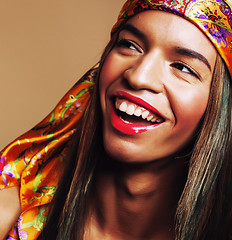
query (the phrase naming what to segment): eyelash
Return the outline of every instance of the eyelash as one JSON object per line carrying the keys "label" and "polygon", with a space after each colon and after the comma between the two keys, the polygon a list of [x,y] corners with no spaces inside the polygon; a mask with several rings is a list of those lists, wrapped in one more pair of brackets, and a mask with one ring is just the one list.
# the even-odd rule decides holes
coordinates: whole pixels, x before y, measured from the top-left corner
{"label": "eyelash", "polygon": [[[122,39],[119,40],[116,45],[118,46],[116,47],[121,47],[133,50],[136,50],[141,53],[141,49],[140,51],[136,45],[135,47],[135,44],[130,40],[122,38]],[[181,69],[186,68],[188,72],[184,71],[182,72],[186,72],[186,73],[191,75],[199,79],[199,76],[198,75],[192,68],[185,64],[181,62],[177,62],[170,65],[182,71]],[[131,49],[131,45],[133,48],[135,49]]]}
{"label": "eyelash", "polygon": [[177,62],[170,65],[174,67],[176,68],[177,68],[177,69],[182,71],[183,68],[185,68],[189,71],[188,72],[184,71],[182,72],[186,72],[188,74],[192,75],[197,78],[199,79],[199,76],[198,75],[192,68],[185,64],[180,62]]}
{"label": "eyelash", "polygon": [[[131,40],[125,39],[121,39],[117,42],[117,46],[120,47],[122,47],[127,48],[132,50],[136,50],[141,53],[141,49],[140,51],[136,45],[135,47],[135,45]],[[131,45],[132,47],[135,49],[131,49]]]}

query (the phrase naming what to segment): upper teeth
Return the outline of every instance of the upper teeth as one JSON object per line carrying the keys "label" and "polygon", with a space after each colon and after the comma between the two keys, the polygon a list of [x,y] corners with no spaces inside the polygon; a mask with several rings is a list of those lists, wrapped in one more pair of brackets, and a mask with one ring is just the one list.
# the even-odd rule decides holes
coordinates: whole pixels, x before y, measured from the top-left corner
{"label": "upper teeth", "polygon": [[140,117],[140,116],[145,120],[153,122],[158,122],[158,123],[162,122],[162,118],[161,118],[153,113],[139,106],[124,99],[122,99],[116,98],[115,105],[116,109],[117,109],[128,114],[129,115],[134,115],[138,117]]}

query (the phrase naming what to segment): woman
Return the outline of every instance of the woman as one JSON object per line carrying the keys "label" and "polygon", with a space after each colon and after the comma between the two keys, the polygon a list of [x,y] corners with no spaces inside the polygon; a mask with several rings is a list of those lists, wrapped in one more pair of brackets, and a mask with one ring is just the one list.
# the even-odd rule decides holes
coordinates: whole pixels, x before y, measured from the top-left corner
{"label": "woman", "polygon": [[[45,218],[45,208],[53,196],[52,187],[59,181],[59,176],[51,180],[51,173],[61,175],[64,165],[63,159],[70,159],[51,206],[49,218],[45,229],[41,235],[41,239],[201,239],[230,239],[231,203],[231,166],[230,155],[231,97],[230,80],[232,72],[231,65],[231,9],[227,2],[220,1],[140,1],[127,1],[112,32],[112,38],[104,53],[98,70],[94,69],[84,77],[78,87],[74,87],[78,101],[69,92],[62,101],[67,105],[60,104],[51,116],[27,134],[28,140],[24,136],[18,142],[24,146],[18,159],[21,169],[26,167],[21,176],[21,191],[22,213],[18,226],[19,232],[30,240],[37,223],[26,224],[23,218],[33,215]],[[86,98],[82,99],[96,78],[97,83],[83,116],[79,123],[73,140],[69,141],[74,132],[73,128],[80,117],[75,111],[73,101],[79,111],[86,103]],[[17,185],[17,177],[11,178],[16,173],[6,170],[12,168],[10,162],[3,175],[5,184],[11,186]],[[2,159],[6,162],[14,146],[12,145],[3,152]],[[67,109],[70,114],[64,119]],[[36,207],[37,213],[30,210]],[[33,131],[39,131],[37,137]],[[70,149],[67,157],[67,145]]]}

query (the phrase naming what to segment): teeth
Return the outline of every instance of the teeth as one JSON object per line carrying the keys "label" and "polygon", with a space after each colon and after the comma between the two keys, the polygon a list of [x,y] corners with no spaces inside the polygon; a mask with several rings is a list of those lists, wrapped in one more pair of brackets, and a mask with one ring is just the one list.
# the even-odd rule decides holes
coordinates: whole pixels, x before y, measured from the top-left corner
{"label": "teeth", "polygon": [[[124,101],[120,104],[119,109],[120,111],[125,112],[126,112],[127,108],[127,103]],[[116,107],[117,107],[117,106],[116,105]]]}
{"label": "teeth", "polygon": [[149,115],[147,118],[147,121],[151,121],[151,120],[153,117],[153,115]]}
{"label": "teeth", "polygon": [[135,112],[134,113],[135,116],[140,117],[142,114],[142,110],[140,108],[136,108]]}
{"label": "teeth", "polygon": [[120,102],[116,101],[115,103],[116,109],[119,109],[120,105],[121,105]]}
{"label": "teeth", "polygon": [[151,118],[151,122],[155,122],[156,121],[156,117],[155,116],[152,120]]}
{"label": "teeth", "polygon": [[135,110],[135,106],[131,104],[127,107],[126,112],[128,115],[133,115]]}
{"label": "teeth", "polygon": [[142,114],[142,118],[145,119],[148,117],[149,113],[150,112],[146,110],[146,112],[145,110]]}
{"label": "teeth", "polygon": [[131,103],[126,100],[120,99],[117,98],[115,102],[115,107],[121,111],[126,113],[129,115],[134,115],[138,117],[142,117],[145,120],[150,121],[154,123],[154,122],[158,122],[159,123],[163,121],[162,118],[161,118],[157,116],[145,109],[135,104]]}
{"label": "teeth", "polygon": [[159,123],[162,122],[162,119],[158,117],[153,117],[155,118],[151,119],[151,122],[155,122]]}

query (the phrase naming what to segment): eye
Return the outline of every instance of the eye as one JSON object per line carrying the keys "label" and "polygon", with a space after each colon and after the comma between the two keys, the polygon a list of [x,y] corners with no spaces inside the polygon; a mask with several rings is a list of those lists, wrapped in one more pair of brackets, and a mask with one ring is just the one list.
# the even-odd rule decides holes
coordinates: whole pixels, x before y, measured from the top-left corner
{"label": "eye", "polygon": [[136,46],[137,44],[130,40],[126,39],[122,39],[118,41],[117,46],[118,47],[124,49],[128,49],[132,50],[137,51],[140,53],[142,53],[142,51],[138,48],[140,47]]}
{"label": "eye", "polygon": [[185,64],[183,63],[178,62],[171,64],[171,66],[181,71],[181,72],[189,74],[199,79],[199,76],[198,75],[192,68]]}

